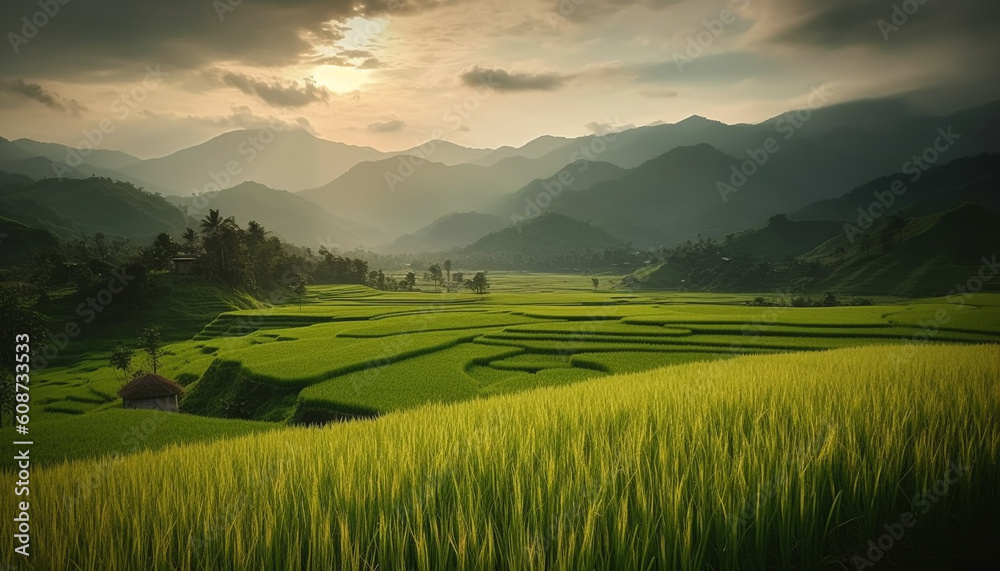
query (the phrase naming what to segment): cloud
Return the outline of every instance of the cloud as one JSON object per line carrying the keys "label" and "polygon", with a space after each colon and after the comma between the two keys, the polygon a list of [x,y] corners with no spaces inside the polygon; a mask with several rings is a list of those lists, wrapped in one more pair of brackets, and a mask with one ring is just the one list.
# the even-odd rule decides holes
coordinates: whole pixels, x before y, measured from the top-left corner
{"label": "cloud", "polygon": [[675,98],[679,95],[677,91],[665,88],[646,88],[639,91],[640,95],[650,98]]}
{"label": "cloud", "polygon": [[232,129],[255,129],[267,127],[280,127],[284,129],[299,129],[315,135],[316,130],[305,117],[281,118],[257,114],[248,106],[232,106],[230,114],[211,116],[181,115],[173,113],[165,113],[144,109],[139,111],[140,116],[154,121],[193,126]]}
{"label": "cloud", "polygon": [[581,23],[609,17],[619,12],[635,7],[639,7],[655,11],[684,2],[686,0],[547,0],[552,14],[574,22]]}
{"label": "cloud", "polygon": [[27,83],[21,79],[4,80],[0,77],[0,92],[10,93],[43,104],[51,109],[79,116],[82,111],[86,111],[86,107],[75,100],[64,98],[53,92],[47,90],[35,83]]}
{"label": "cloud", "polygon": [[256,96],[271,106],[280,107],[302,107],[317,102],[327,102],[331,95],[330,91],[308,80],[302,82],[274,80],[266,80],[235,72],[223,72],[219,79],[227,86],[234,87],[246,94]]}
{"label": "cloud", "polygon": [[394,117],[393,119],[383,122],[373,122],[367,126],[367,131],[374,133],[389,133],[402,131],[405,126],[405,122]]}
{"label": "cloud", "polygon": [[459,77],[463,85],[470,87],[486,86],[502,92],[531,91],[551,91],[561,88],[568,79],[573,77],[552,73],[531,74],[527,73],[512,73],[500,68],[484,68],[477,65],[461,73]]}
{"label": "cloud", "polygon": [[[836,48],[854,45],[876,45],[890,49],[912,44],[939,40],[946,37],[968,39],[970,35],[987,36],[996,45],[993,22],[1000,18],[1000,3],[984,0],[921,1],[915,13],[903,12],[899,0],[842,0],[835,2],[820,0],[760,0],[758,5],[762,10],[761,24],[771,42],[784,44]],[[880,27],[880,20],[899,29],[886,35]]]}
{"label": "cloud", "polygon": [[602,136],[609,133],[613,133],[636,128],[635,124],[620,124],[616,122],[590,122],[585,125],[586,129],[593,134],[598,136]]}
{"label": "cloud", "polygon": [[[37,78],[58,78],[63,81],[100,77],[107,81],[131,77],[137,68],[158,64],[173,71],[194,71],[220,64],[245,67],[279,67],[304,63],[317,56],[316,45],[330,46],[344,37],[345,29],[341,23],[358,16],[373,18],[391,12],[397,15],[414,14],[436,9],[440,0],[407,0],[401,4],[396,0],[366,0],[362,9],[356,0],[261,0],[237,2],[201,0],[162,0],[137,2],[133,0],[104,0],[100,2],[60,2],[60,11],[34,36],[19,46],[16,56],[9,51],[4,57],[4,73],[10,76],[27,75]],[[39,11],[37,0],[5,0],[0,16],[0,30],[18,34],[24,26],[22,19]]]}

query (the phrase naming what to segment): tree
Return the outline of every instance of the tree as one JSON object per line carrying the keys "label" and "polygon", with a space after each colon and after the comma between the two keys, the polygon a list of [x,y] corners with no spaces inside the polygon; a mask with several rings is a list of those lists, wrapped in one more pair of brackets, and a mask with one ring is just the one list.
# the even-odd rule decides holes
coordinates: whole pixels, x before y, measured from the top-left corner
{"label": "tree", "polygon": [[416,283],[416,276],[414,272],[410,271],[406,275],[402,283],[409,291],[412,291]]}
{"label": "tree", "polygon": [[465,282],[465,286],[474,292],[480,295],[485,295],[488,291],[490,286],[487,277],[486,272],[477,272],[473,278]]}
{"label": "tree", "polygon": [[210,256],[210,260],[217,256],[219,259],[219,268],[222,273],[225,273],[226,267],[226,244],[225,235],[236,229],[235,219],[231,217],[227,218],[223,218],[217,209],[210,209],[209,214],[200,223],[201,232],[206,238],[203,243],[206,254]]}
{"label": "tree", "polygon": [[199,237],[194,229],[188,227],[181,236],[185,253],[191,255],[195,255],[198,251],[198,247]]}
{"label": "tree", "polygon": [[591,279],[593,280],[592,281],[593,287],[595,291],[598,289],[599,285],[599,278],[595,277]]}
{"label": "tree", "polygon": [[109,359],[109,363],[114,370],[116,375],[119,379],[119,382],[123,384],[132,378],[133,369],[132,364],[134,356],[134,349],[120,344],[116,344],[113,349]]}
{"label": "tree", "polygon": [[155,238],[151,246],[144,251],[144,259],[148,267],[154,270],[165,270],[170,268],[171,258],[175,257],[180,251],[180,246],[174,242],[172,237],[167,233],[161,231]]}
{"label": "tree", "polygon": [[247,226],[247,232],[251,245],[263,243],[266,239],[270,232],[264,229],[262,225],[255,221],[250,221]]}
{"label": "tree", "polygon": [[441,284],[443,275],[441,266],[437,264],[433,264],[428,269],[429,279],[437,285]]}
{"label": "tree", "polygon": [[462,272],[456,272],[453,277],[453,283],[454,283],[458,286],[459,286],[463,285],[464,281],[464,273]]}
{"label": "tree", "polygon": [[160,347],[161,337],[161,331],[159,326],[152,326],[144,329],[140,334],[138,339],[140,344],[140,348],[148,355],[153,369],[153,373],[156,374],[159,363],[159,359],[163,353]]}
{"label": "tree", "polygon": [[451,277],[452,261],[449,259],[445,260],[443,265],[446,275],[446,282],[451,282]]}
{"label": "tree", "polygon": [[292,292],[296,298],[300,307],[300,311],[301,311],[304,298],[307,291],[306,286],[307,277],[301,273],[297,273],[294,278],[291,288]]}

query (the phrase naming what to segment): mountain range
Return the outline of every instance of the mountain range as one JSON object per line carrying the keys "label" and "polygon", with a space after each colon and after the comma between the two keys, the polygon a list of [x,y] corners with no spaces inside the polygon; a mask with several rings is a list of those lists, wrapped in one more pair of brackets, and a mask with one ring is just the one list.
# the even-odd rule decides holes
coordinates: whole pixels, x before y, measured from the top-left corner
{"label": "mountain range", "polygon": [[[887,99],[792,111],[756,124],[727,124],[696,116],[671,124],[658,124],[575,138],[541,136],[519,147],[476,150],[438,139],[393,153],[324,140],[301,130],[266,128],[231,132],[163,157],[143,159],[118,151],[99,149],[87,153],[59,144],[0,138],[1,215],[64,236],[89,228],[133,237],[148,236],[194,224],[207,207],[242,221],[256,220],[287,241],[313,248],[321,244],[344,249],[366,246],[393,253],[438,251],[462,248],[495,231],[555,212],[576,219],[618,242],[644,248],[670,246],[699,235],[718,238],[762,225],[773,215],[786,212],[791,220],[850,221],[898,179],[907,185],[888,209],[893,212],[920,202],[924,216],[963,201],[995,208],[998,171],[990,153],[1000,153],[1000,101],[940,117],[917,113],[897,100]],[[96,195],[107,212],[123,212],[119,220],[82,215],[93,210],[80,203],[74,211],[58,205],[53,196],[74,205],[71,188]],[[112,178],[144,191],[141,197],[125,190],[109,194],[106,188]],[[109,206],[108,200],[121,200],[125,206]]]}

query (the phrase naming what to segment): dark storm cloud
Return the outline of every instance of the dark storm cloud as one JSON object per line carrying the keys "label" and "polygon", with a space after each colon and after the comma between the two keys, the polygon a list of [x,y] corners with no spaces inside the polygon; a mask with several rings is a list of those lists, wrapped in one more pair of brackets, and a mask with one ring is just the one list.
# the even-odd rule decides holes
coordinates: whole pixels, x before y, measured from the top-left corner
{"label": "dark storm cloud", "polygon": [[45,89],[40,85],[32,83],[27,83],[20,79],[5,80],[0,77],[0,92],[13,94],[42,104],[52,109],[78,115],[87,108],[75,100],[67,99]]}
{"label": "dark storm cloud", "polygon": [[225,72],[221,74],[220,79],[224,84],[238,89],[245,94],[255,96],[271,106],[278,107],[302,107],[317,102],[327,102],[331,95],[330,91],[309,81],[297,82],[284,82],[277,80],[266,80],[253,77],[245,74],[232,72]]}
{"label": "dark storm cloud", "polygon": [[965,39],[987,32],[993,44],[997,19],[1000,15],[1000,2],[992,0],[842,0],[835,2],[825,0],[766,0],[769,14],[775,16],[779,25],[775,26],[771,39],[777,43],[838,47],[862,44],[910,45],[944,38]]}
{"label": "dark storm cloud", "polygon": [[463,84],[469,87],[477,87],[486,86],[502,92],[531,91],[551,91],[561,88],[570,77],[554,73],[531,74],[527,73],[512,73],[500,68],[483,68],[479,66],[474,66],[460,74],[460,79]]}
{"label": "dark storm cloud", "polygon": [[[7,41],[0,51],[0,63],[6,75],[29,75],[42,78],[51,77],[104,80],[128,76],[147,65],[156,64],[179,71],[198,69],[219,61],[256,66],[282,66],[301,62],[311,54],[313,41],[331,42],[343,37],[343,29],[328,23],[363,14],[386,14],[390,0],[366,0],[364,11],[355,11],[356,0],[120,0],[55,2],[60,8],[52,17],[42,12],[36,0],[4,0],[0,28]],[[428,9],[437,4],[437,0],[406,0],[394,13],[410,13]]]}
{"label": "dark storm cloud", "polygon": [[760,78],[781,73],[781,65],[776,61],[757,53],[736,51],[690,58],[684,51],[677,51],[671,59],[655,63],[632,66],[638,83],[657,83],[680,84],[699,83],[703,84],[732,83],[747,79]]}

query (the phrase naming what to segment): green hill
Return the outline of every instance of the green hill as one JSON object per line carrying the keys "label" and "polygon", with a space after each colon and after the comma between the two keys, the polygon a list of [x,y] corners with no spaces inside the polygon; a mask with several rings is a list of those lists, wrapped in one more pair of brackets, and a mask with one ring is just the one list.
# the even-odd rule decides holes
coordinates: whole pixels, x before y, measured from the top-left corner
{"label": "green hill", "polygon": [[599,183],[616,179],[627,174],[627,170],[607,162],[594,161],[585,163],[586,168],[577,163],[571,163],[548,178],[534,180],[519,190],[503,197],[497,201],[492,211],[506,219],[511,219],[513,215],[525,218],[534,210],[545,210],[550,204],[559,204],[562,193],[582,190]]}
{"label": "green hill", "polygon": [[361,233],[369,234],[375,231],[332,215],[322,208],[298,194],[282,190],[277,190],[255,182],[245,182],[234,187],[201,197],[168,197],[169,201],[178,205],[194,219],[200,219],[207,215],[209,209],[218,209],[225,216],[234,216],[240,225],[254,220],[287,242],[316,249],[322,244],[336,244],[341,247],[354,247],[365,241]]}
{"label": "green hill", "polygon": [[28,226],[20,222],[6,218],[0,217],[0,267],[4,266],[26,264],[33,262],[37,254],[42,254],[53,251],[58,248],[58,240],[49,232]]}
{"label": "green hill", "polygon": [[99,232],[112,236],[118,235],[137,240],[147,240],[164,231],[178,236],[188,224],[185,214],[161,197],[138,189],[130,184],[105,178],[92,177],[84,179],[43,179],[30,184],[11,184],[0,186],[0,215],[39,228],[43,228],[62,238],[76,238],[81,233],[89,234]]}
{"label": "green hill", "polygon": [[775,216],[766,227],[734,235],[725,243],[707,241],[687,242],[669,252],[666,263],[631,275],[624,280],[634,287],[702,291],[733,291],[764,292],[778,289],[804,293],[832,292],[840,294],[913,297],[946,295],[965,285],[971,278],[981,282],[984,290],[1000,290],[1000,276],[990,280],[978,280],[979,269],[1000,250],[1000,215],[981,205],[963,204],[927,216],[912,218],[893,217],[882,219],[864,234],[846,234],[840,221],[791,221]]}
{"label": "green hill", "polygon": [[512,226],[485,236],[467,248],[466,252],[503,253],[515,253],[527,256],[545,254],[562,251],[596,251],[611,247],[621,246],[622,242],[600,229],[588,223],[557,213],[547,213],[518,225]]}
{"label": "green hill", "polygon": [[978,275],[984,258],[992,260],[1000,249],[1000,216],[986,208],[978,205],[962,204],[945,211],[909,221],[903,229],[897,244],[883,245],[880,239],[889,221],[887,220],[868,231],[871,241],[867,254],[861,239],[856,238],[852,243],[844,233],[805,255],[804,259],[820,261],[833,269],[814,285],[817,289],[869,294],[885,294],[903,296],[946,295],[973,279],[980,282],[985,290],[1000,290],[1000,275],[988,280],[980,280]]}
{"label": "green hill", "polygon": [[843,232],[842,222],[823,220],[790,221],[783,215],[775,215],[765,227],[746,231],[728,237],[726,252],[731,255],[752,257],[771,260],[779,260],[804,254]]}
{"label": "green hill", "polygon": [[[896,173],[881,177],[855,189],[838,198],[813,203],[788,216],[793,219],[848,220],[856,223],[860,215],[857,209],[881,211],[882,215],[890,215],[917,204],[924,215],[965,202],[996,205],[997,197],[996,189],[1000,178],[1000,154],[986,154],[968,158],[962,158],[924,172],[914,183],[912,174]],[[897,190],[893,193],[893,184]],[[888,208],[882,208],[888,202]]]}
{"label": "green hill", "polygon": [[489,233],[503,228],[505,221],[499,216],[474,212],[452,213],[440,218],[413,233],[402,236],[383,249],[388,253],[405,253],[438,252],[469,245]]}
{"label": "green hill", "polygon": [[599,183],[577,192],[566,193],[554,204],[553,209],[579,219],[592,221],[619,238],[644,246],[676,243],[699,234],[718,236],[762,223],[775,212],[785,211],[796,195],[791,187],[765,170],[747,179],[744,185],[723,195],[718,186],[730,180],[734,166],[740,164],[741,160],[727,155],[708,145],[702,144],[690,147],[680,147],[653,159],[615,179]]}

